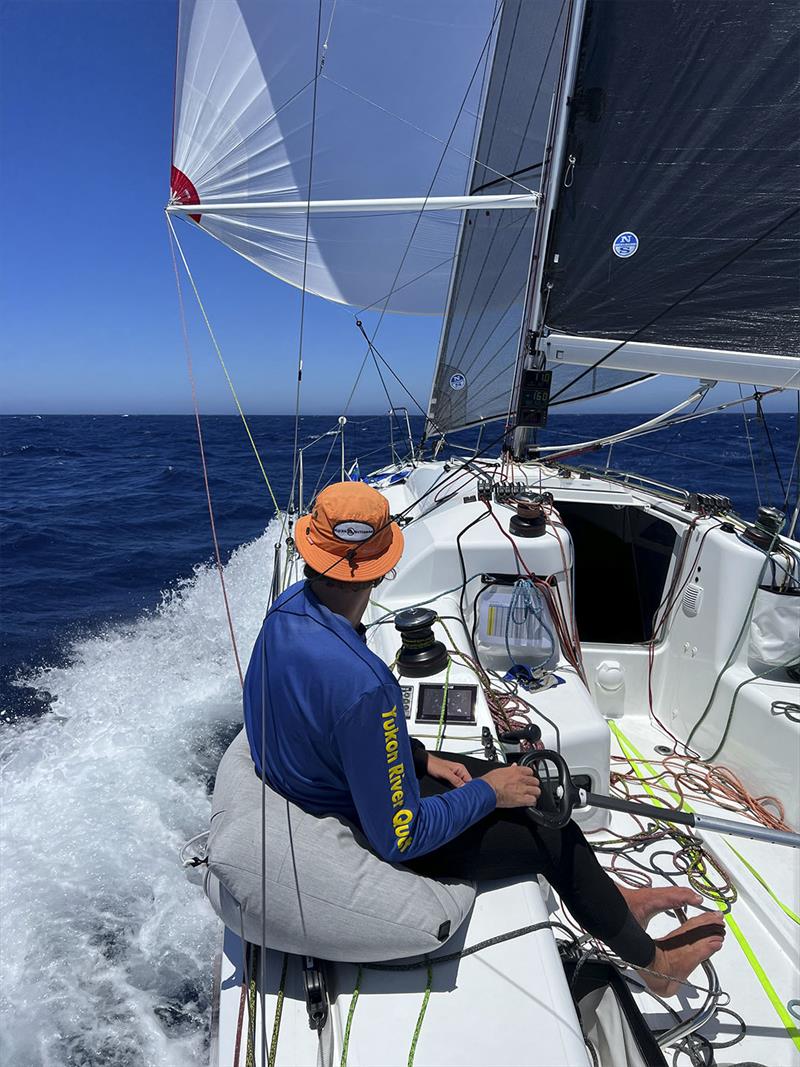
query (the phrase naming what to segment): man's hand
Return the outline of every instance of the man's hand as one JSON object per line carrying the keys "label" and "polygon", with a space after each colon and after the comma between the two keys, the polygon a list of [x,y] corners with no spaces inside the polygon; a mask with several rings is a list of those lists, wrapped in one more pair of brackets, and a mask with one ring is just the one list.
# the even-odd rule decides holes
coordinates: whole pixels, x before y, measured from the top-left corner
{"label": "man's hand", "polygon": [[495,791],[497,799],[496,803],[498,808],[510,808],[536,806],[541,793],[540,783],[530,767],[511,764],[511,765],[494,770],[484,776],[483,780],[489,783]]}
{"label": "man's hand", "polygon": [[462,786],[471,780],[471,776],[468,770],[462,764],[446,760],[429,753],[426,770],[431,777],[456,787]]}

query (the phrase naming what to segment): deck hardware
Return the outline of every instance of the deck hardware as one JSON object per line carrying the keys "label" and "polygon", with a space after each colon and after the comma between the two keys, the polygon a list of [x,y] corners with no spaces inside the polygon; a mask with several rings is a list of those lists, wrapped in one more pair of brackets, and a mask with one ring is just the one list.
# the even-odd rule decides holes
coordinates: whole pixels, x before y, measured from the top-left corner
{"label": "deck hardware", "polygon": [[433,609],[420,607],[402,610],[395,615],[395,627],[401,636],[401,646],[397,655],[397,666],[400,674],[410,677],[424,677],[436,674],[445,669],[449,661],[447,650],[443,643],[435,639],[432,627],[438,617]]}
{"label": "deck hardware", "polygon": [[526,809],[531,819],[538,824],[554,829],[560,829],[569,822],[574,808],[594,807],[686,826],[695,829],[737,837],[742,837],[800,849],[800,833],[774,830],[760,824],[728,820],[684,810],[677,810],[639,802],[634,802],[588,791],[572,778],[568,765],[560,753],[546,749],[527,752],[519,761],[520,765],[531,767],[539,780],[542,790],[538,805]]}
{"label": "deck hardware", "polygon": [[321,1032],[324,1028],[328,1018],[329,1006],[327,989],[324,975],[318,962],[314,957],[307,956],[303,958],[303,980],[306,1004],[310,1029]]}
{"label": "deck hardware", "polygon": [[327,1002],[327,988],[324,975],[318,961],[312,956],[303,956],[303,988],[305,992],[305,1005],[308,1016],[308,1025],[311,1030],[315,1030],[321,1033],[325,1028],[329,1006]]}

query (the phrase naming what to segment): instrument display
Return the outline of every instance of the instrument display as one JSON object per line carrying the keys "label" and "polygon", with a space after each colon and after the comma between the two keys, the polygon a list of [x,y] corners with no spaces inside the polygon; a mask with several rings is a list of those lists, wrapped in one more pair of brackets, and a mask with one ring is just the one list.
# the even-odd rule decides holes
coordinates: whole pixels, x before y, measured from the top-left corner
{"label": "instrument display", "polygon": [[[447,688],[445,722],[452,724],[475,724],[475,709],[477,693],[477,687],[468,685],[454,685]],[[417,716],[417,722],[439,722],[445,690],[443,685],[421,684]]]}

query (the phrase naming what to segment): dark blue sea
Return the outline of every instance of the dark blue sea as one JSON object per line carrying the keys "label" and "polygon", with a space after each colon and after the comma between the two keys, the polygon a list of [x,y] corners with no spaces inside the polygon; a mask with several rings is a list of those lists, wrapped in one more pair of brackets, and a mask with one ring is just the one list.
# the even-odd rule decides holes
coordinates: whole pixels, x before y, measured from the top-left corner
{"label": "dark blue sea", "polygon": [[[212,555],[208,513],[193,416],[21,417],[0,418],[2,491],[0,755],[4,781],[4,809],[0,832],[0,1062],[30,1065],[180,1065],[201,1062],[206,1055],[211,969],[218,929],[199,889],[185,880],[176,857],[182,842],[206,826],[209,779],[241,716],[240,697]],[[797,416],[768,414],[766,426],[754,417],[722,413],[613,448],[610,465],[686,488],[727,494],[743,517],[752,517],[759,502],[784,507],[798,496],[797,469],[788,485],[798,434]],[[246,657],[262,619],[277,532],[271,500],[242,425],[236,417],[205,417],[203,423],[212,497],[238,644]],[[255,417],[252,430],[277,497],[284,505],[291,484],[292,418]],[[334,416],[302,419],[306,493],[335,475],[339,459],[337,438],[323,435],[337,426]],[[357,458],[363,474],[390,461],[387,418],[352,417],[345,428],[348,464]],[[645,420],[645,415],[552,416],[542,444],[591,440]],[[583,464],[605,466],[607,450],[580,457]]]}
{"label": "dark blue sea", "polygon": [[[75,641],[111,624],[120,624],[158,606],[163,591],[191,575],[196,565],[210,558],[211,540],[193,416],[19,416],[0,419],[4,516],[1,529],[3,630],[0,664],[4,678],[0,705],[7,714],[37,711],[40,703],[32,693],[9,684],[39,665],[65,662]],[[743,517],[752,515],[759,500],[779,506],[798,495],[786,486],[798,432],[794,414],[768,415],[769,438],[756,418],[748,419],[760,489],[758,493],[741,414],[722,414],[613,448],[612,465],[686,488],[727,494]],[[235,547],[262,534],[274,510],[256,460],[238,417],[205,417],[203,427],[218,533],[225,560]],[[250,425],[279,503],[285,504],[291,486],[292,417],[254,417]],[[352,418],[345,429],[348,463],[357,458],[363,473],[390,461],[388,421],[382,416]],[[596,438],[645,420],[643,415],[553,416],[541,442],[556,444]],[[339,443],[325,436],[305,453],[306,486],[314,487],[331,449],[325,480],[338,468]],[[303,418],[300,437],[303,445],[337,426],[334,416]],[[581,457],[581,463],[604,466],[608,450]],[[413,419],[412,432],[419,434],[421,419]],[[394,427],[399,448],[403,428]],[[784,480],[780,482],[770,443]]]}

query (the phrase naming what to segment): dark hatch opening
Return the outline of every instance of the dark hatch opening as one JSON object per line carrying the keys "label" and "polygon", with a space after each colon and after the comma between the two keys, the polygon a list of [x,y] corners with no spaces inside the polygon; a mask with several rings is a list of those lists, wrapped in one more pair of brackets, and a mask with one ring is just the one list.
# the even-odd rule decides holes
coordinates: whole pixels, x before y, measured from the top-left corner
{"label": "dark hatch opening", "polygon": [[574,541],[577,621],[580,638],[588,642],[634,644],[651,640],[654,614],[661,600],[677,533],[669,523],[634,507],[557,501],[556,506]]}

